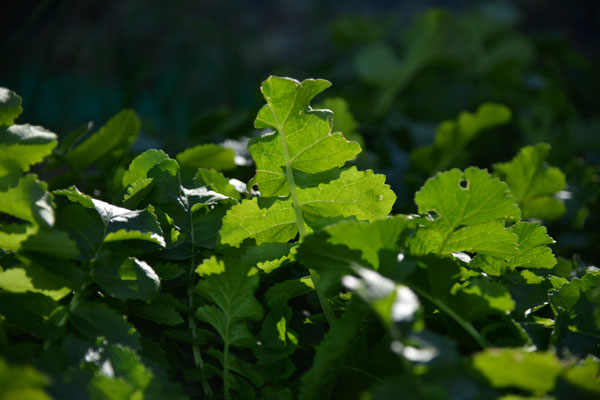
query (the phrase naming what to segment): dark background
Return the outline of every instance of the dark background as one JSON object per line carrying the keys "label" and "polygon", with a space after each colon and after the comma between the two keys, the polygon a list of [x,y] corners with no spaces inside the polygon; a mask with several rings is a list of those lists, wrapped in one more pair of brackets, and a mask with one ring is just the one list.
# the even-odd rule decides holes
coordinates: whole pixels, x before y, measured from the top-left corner
{"label": "dark background", "polygon": [[[479,1],[300,1],[288,0],[273,2],[254,0],[249,1],[131,0],[114,1],[22,0],[3,6],[0,15],[0,85],[12,89],[23,97],[25,111],[20,120],[42,125],[61,135],[82,123],[93,120],[100,124],[123,108],[133,107],[143,120],[143,132],[139,147],[163,147],[180,150],[194,143],[211,140],[210,122],[223,115],[231,115],[243,135],[244,128],[251,130],[252,117],[262,102],[258,90],[260,82],[270,74],[293,76],[297,78],[318,77],[329,79],[334,83],[333,94],[341,85],[349,92],[355,83],[348,71],[353,49],[344,48],[336,34],[336,25],[342,18],[355,17],[371,21],[370,25],[356,28],[357,36],[389,38],[411,23],[416,15],[432,7],[443,7],[454,13],[464,12],[483,3]],[[600,47],[600,1],[527,0],[508,2],[519,15],[518,29],[532,38],[553,37],[568,41],[575,49],[597,65]],[[384,32],[374,32],[380,22]]]}

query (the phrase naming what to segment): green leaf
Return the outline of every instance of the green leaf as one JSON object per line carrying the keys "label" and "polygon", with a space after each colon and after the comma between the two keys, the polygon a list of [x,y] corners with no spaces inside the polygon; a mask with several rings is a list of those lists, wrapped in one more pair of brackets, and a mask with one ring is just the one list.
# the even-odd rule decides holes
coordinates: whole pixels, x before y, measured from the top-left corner
{"label": "green leaf", "polygon": [[31,173],[20,178],[16,183],[13,179],[4,179],[0,180],[0,212],[2,212],[43,227],[51,227],[54,223],[55,219],[51,196],[47,191],[47,187],[45,183],[38,181],[36,176]]}
{"label": "green leaf", "polygon": [[600,272],[596,271],[588,271],[580,278],[574,278],[568,283],[561,286],[559,290],[552,295],[550,299],[551,304],[558,310],[564,309],[570,316],[574,324],[585,331],[592,332],[597,332],[600,328]]}
{"label": "green leaf", "polygon": [[537,218],[549,220],[557,219],[565,213],[565,205],[559,200],[551,196],[564,189],[566,185],[566,178],[559,168],[548,166],[545,160],[548,156],[551,148],[548,144],[540,143],[534,146],[525,146],[510,162],[494,164],[495,172],[508,184],[513,195],[521,207],[523,214],[523,218]]}
{"label": "green leaf", "polygon": [[253,294],[258,284],[258,275],[250,275],[249,267],[233,259],[217,260],[214,256],[204,261],[196,270],[204,278],[195,286],[195,293],[199,295],[217,307],[209,306],[201,307],[196,315],[201,319],[211,324],[220,334],[225,343],[235,345],[237,340],[231,340],[241,333],[246,333],[245,320],[259,320],[262,316],[262,308],[259,302],[255,299]]}
{"label": "green leaf", "polygon": [[45,230],[31,225],[15,224],[0,227],[0,248],[10,251],[17,252],[30,252],[43,254],[54,258],[63,259],[73,259],[79,255],[76,243],[71,240],[67,233],[57,230]]}
{"label": "green leaf", "polygon": [[3,315],[7,324],[43,339],[56,339],[60,337],[64,334],[64,329],[57,326],[58,321],[64,317],[64,311],[57,302],[51,298],[40,293],[12,293],[0,292],[0,315]]}
{"label": "green leaf", "polygon": [[[0,400],[15,400],[19,399],[36,400],[49,400],[52,398],[44,392],[44,388],[49,384],[49,380],[47,376],[39,372],[31,366],[11,365],[6,363],[3,359],[0,359]],[[0,88],[0,96],[2,96],[2,88]]]}
{"label": "green leaf", "polygon": [[[245,362],[238,358],[229,354],[228,359],[229,368],[233,371],[247,379],[256,387],[260,387],[264,384],[264,380],[260,372],[256,370],[255,365]],[[211,347],[206,353],[217,359],[223,366],[224,362],[224,354],[221,352]]]}
{"label": "green leaf", "polygon": [[152,268],[145,262],[132,257],[116,256],[112,256],[107,258],[100,258],[94,265],[93,276],[100,287],[112,296],[121,299],[132,299],[147,300],[152,298],[158,294],[160,287],[160,281],[158,276]]}
{"label": "green leaf", "polygon": [[[0,120],[0,176],[11,173],[18,172],[27,172],[31,166],[40,162],[51,153],[57,144],[57,135],[39,126],[22,125],[3,126]],[[1,92],[3,88],[0,88],[0,97],[2,96]]]}
{"label": "green leaf", "polygon": [[103,303],[89,301],[85,301],[76,305],[72,312],[70,322],[79,332],[88,338],[94,340],[98,337],[105,337],[109,342],[121,344],[128,346],[134,349],[140,349],[140,335],[131,324],[126,321],[123,317]]}
{"label": "green leaf", "polygon": [[41,267],[35,264],[31,264],[23,267],[11,268],[0,272],[0,289],[13,293],[37,292],[45,295],[55,300],[59,300],[67,295],[71,293],[71,289],[53,275]]}
{"label": "green leaf", "polygon": [[376,221],[371,223],[363,222],[342,222],[329,226],[323,229],[330,235],[326,242],[336,245],[343,245],[353,250],[359,250],[362,254],[362,259],[366,261],[376,269],[379,267],[379,251],[384,250],[396,250],[400,234],[403,232],[407,224],[407,217],[400,215]]}
{"label": "green leaf", "polygon": [[539,223],[518,222],[510,228],[519,237],[518,244],[518,251],[514,256],[509,259],[508,265],[513,268],[519,267],[524,268],[541,268],[548,269],[554,267],[557,262],[550,248],[546,246],[555,242],[547,233],[546,227],[540,226]]}
{"label": "green leaf", "polygon": [[357,268],[355,272],[357,276],[350,275],[346,275],[343,279],[344,286],[357,294],[371,306],[387,327],[392,328],[396,324],[408,322],[412,323],[416,318],[416,314],[420,306],[419,301],[415,293],[409,288],[403,285],[400,285],[372,270],[365,268]]}
{"label": "green leaf", "polygon": [[23,110],[21,106],[22,102],[22,98],[14,92],[0,86],[0,125],[9,125],[13,124],[15,119],[21,114]]}
{"label": "green leaf", "polygon": [[[294,353],[298,344],[298,339],[295,332],[290,329],[290,325],[292,318],[292,310],[287,303],[290,298],[291,293],[283,292],[268,298],[269,312],[263,322],[259,336],[262,345],[256,347],[255,352],[261,366],[274,365],[276,369],[280,367],[280,361],[287,359],[290,355]],[[279,370],[277,374],[288,372]]]}
{"label": "green leaf", "polygon": [[328,398],[328,387],[337,377],[343,364],[344,357],[353,350],[353,345],[358,339],[360,331],[364,326],[364,319],[367,314],[366,306],[361,306],[354,302],[349,305],[346,312],[339,318],[334,321],[330,329],[317,347],[312,367],[302,376],[299,399],[304,400],[322,398]]}
{"label": "green leaf", "polygon": [[125,197],[125,204],[135,204],[144,203],[159,206],[166,219],[171,221],[169,225],[185,235],[183,240],[190,245],[189,251],[194,246],[210,248],[214,248],[223,215],[229,206],[237,201],[233,199],[204,187],[189,189],[182,186],[179,176],[179,166],[177,161],[170,159],[164,152],[156,150],[149,150],[134,159],[123,177],[123,187],[127,188],[128,192]]}
{"label": "green leaf", "polygon": [[104,226],[104,235],[102,239],[105,242],[111,242],[135,239],[153,242],[163,247],[166,245],[162,230],[154,213],[154,207],[149,207],[143,210],[137,210],[133,211],[128,209],[119,207],[91,197],[80,192],[75,186],[68,189],[55,190],[54,194],[66,196],[72,201],[80,204],[87,208],[94,208],[100,217]]}
{"label": "green leaf", "polygon": [[220,243],[237,246],[247,238],[255,239],[257,245],[268,242],[279,242],[284,243],[294,238],[297,234],[298,230],[293,207],[291,201],[272,201],[265,199],[256,197],[249,200],[244,200],[239,204],[231,208],[227,213],[223,219],[223,225],[219,233]]}
{"label": "green leaf", "polygon": [[[372,221],[387,216],[395,200],[395,196],[388,186],[384,184],[385,179],[384,175],[376,175],[369,171],[359,171],[353,167],[340,172],[339,178],[328,183],[313,187],[297,188],[298,201],[304,216],[309,223],[317,224],[321,220],[333,217],[354,217],[360,220]],[[296,219],[291,200],[269,201],[271,200],[254,198],[250,200],[244,200],[239,204],[232,207],[228,212],[223,221],[223,227],[220,232],[221,243],[237,246],[246,238],[255,239],[258,245],[265,242],[286,242],[295,237],[298,231]]]}
{"label": "green leaf", "polygon": [[507,288],[503,285],[495,282],[489,279],[481,278],[474,278],[468,286],[461,289],[466,294],[480,297],[485,300],[489,307],[506,313],[507,313],[515,309],[515,302],[512,298]]}
{"label": "green leaf", "polygon": [[354,158],[360,151],[360,146],[354,142],[348,142],[341,133],[332,133],[332,118],[329,111],[310,109],[309,104],[313,97],[331,85],[328,81],[311,79],[300,82],[287,78],[280,78],[271,76],[261,85],[261,90],[267,103],[259,112],[255,122],[255,128],[273,128],[276,132],[250,141],[248,148],[256,164],[257,172],[251,183],[257,184],[262,196],[281,196],[289,193],[285,169],[287,167],[307,173],[316,173],[343,166],[346,162]]}
{"label": "green leaf", "polygon": [[439,215],[435,220],[425,222],[423,227],[418,229],[412,248],[416,254],[425,254],[429,253],[446,254],[462,251],[476,252],[495,256],[500,258],[512,256],[516,250],[518,236],[504,227],[504,220],[518,220],[521,212],[514,202],[506,185],[495,178],[490,177],[487,171],[471,167],[462,172],[457,169],[438,174],[428,180],[420,191],[416,193],[415,198],[420,213],[434,212]]}
{"label": "green leaf", "polygon": [[135,303],[129,309],[129,314],[161,324],[172,326],[184,323],[184,320],[174,307],[162,303],[142,304]]}
{"label": "green leaf", "polygon": [[398,74],[402,69],[402,63],[390,47],[381,43],[377,43],[369,46],[357,53],[354,62],[354,67],[359,78],[374,86],[384,87],[392,83]]}
{"label": "green leaf", "polygon": [[114,116],[97,132],[80,144],[71,149],[66,155],[66,159],[74,169],[81,170],[92,164],[107,155],[126,150],[132,145],[136,138],[140,127],[140,121],[134,111],[130,110],[124,110]]}
{"label": "green leaf", "polygon": [[341,171],[339,178],[325,184],[320,184],[315,187],[299,188],[298,197],[303,214],[307,220],[312,221],[329,217],[354,217],[359,220],[372,221],[382,218],[388,215],[396,199],[395,195],[385,183],[385,176],[376,174],[369,170],[365,171],[358,171],[355,166]]}
{"label": "green leaf", "polygon": [[510,121],[512,115],[510,110],[502,104],[490,103],[485,103],[480,105],[475,113],[461,112],[455,120],[445,121],[440,124],[436,132],[433,145],[415,149],[411,154],[411,160],[418,168],[428,173],[433,173],[452,166],[457,158],[462,155],[467,145],[481,132],[506,123]]}
{"label": "green leaf", "polygon": [[234,150],[214,144],[203,144],[188,149],[176,155],[176,159],[183,169],[196,170],[200,168],[211,168],[219,171],[232,169],[236,167],[234,160]]}
{"label": "green leaf", "polygon": [[240,194],[224,175],[214,169],[200,168],[194,177],[194,183],[199,186],[205,186],[216,192],[240,201]]}
{"label": "green leaf", "polygon": [[554,388],[556,379],[561,371],[561,366],[555,355],[551,353],[540,353],[527,352],[522,349],[507,349],[490,349],[475,355],[473,360],[474,366],[494,387],[501,388],[512,387],[532,392],[538,395],[543,395]]}
{"label": "green leaf", "polygon": [[333,123],[332,132],[342,132],[347,139],[357,142],[362,147],[364,147],[364,140],[358,131],[358,124],[351,113],[349,104],[345,99],[338,97],[327,98],[315,107],[318,109],[327,109],[333,111]]}
{"label": "green leaf", "polygon": [[509,229],[519,237],[517,244],[518,250],[514,252],[512,256],[498,258],[488,255],[479,254],[470,262],[470,267],[479,269],[488,274],[495,276],[500,276],[508,268],[539,268],[548,269],[554,267],[557,262],[550,248],[545,245],[554,244],[554,240],[548,236],[546,228],[537,223],[532,223],[521,221],[515,224]]}
{"label": "green leaf", "polygon": [[295,247],[298,245],[294,243],[264,243],[259,246],[247,246],[245,252],[241,255],[241,260],[247,264],[251,265],[255,265],[267,274],[278,268],[286,262],[294,259]]}

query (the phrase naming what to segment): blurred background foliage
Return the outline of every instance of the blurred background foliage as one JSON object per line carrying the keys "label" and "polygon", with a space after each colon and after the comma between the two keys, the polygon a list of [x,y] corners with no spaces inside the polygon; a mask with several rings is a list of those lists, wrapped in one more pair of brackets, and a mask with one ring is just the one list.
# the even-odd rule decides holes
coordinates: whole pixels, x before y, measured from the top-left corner
{"label": "blurred background foliage", "polygon": [[[252,122],[262,100],[257,87],[269,74],[290,76],[300,79],[315,77],[329,79],[334,85],[318,102],[335,112],[335,128],[363,144],[366,150],[357,163],[385,174],[399,198],[394,208],[399,212],[414,212],[412,196],[426,178],[440,170],[471,165],[487,168],[513,158],[522,146],[545,142],[553,146],[546,161],[561,168],[566,173],[567,189],[559,194],[567,206],[563,217],[548,223],[551,235],[558,241],[557,255],[578,254],[589,262],[600,263],[596,249],[600,247],[599,219],[600,112],[600,3],[594,0],[569,2],[532,0],[484,2],[463,0],[431,1],[251,1],[128,0],[118,1],[23,0],[4,7],[0,15],[0,85],[15,91],[24,98],[22,120],[42,125],[62,136],[91,120],[99,127],[123,108],[133,108],[142,120],[142,130],[133,148],[136,153],[155,146],[175,154],[200,143],[221,143],[255,135]],[[477,126],[477,115],[483,103],[501,108],[499,121],[489,126]],[[247,181],[253,168],[241,167],[230,175]]]}

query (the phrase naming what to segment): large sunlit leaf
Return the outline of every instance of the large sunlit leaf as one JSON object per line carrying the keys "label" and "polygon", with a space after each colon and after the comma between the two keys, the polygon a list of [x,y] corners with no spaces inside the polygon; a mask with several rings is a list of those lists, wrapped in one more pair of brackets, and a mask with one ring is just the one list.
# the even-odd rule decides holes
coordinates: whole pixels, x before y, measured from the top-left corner
{"label": "large sunlit leaf", "polygon": [[510,194],[507,185],[497,179],[490,176],[487,171],[472,167],[463,172],[457,169],[438,174],[427,181],[420,191],[416,193],[415,198],[420,213],[434,213],[435,220],[424,222],[424,227],[418,229],[413,245],[413,251],[419,254],[433,253],[446,254],[462,251],[467,251],[507,258],[513,255],[517,248],[518,236],[504,226],[504,220],[519,220],[520,211]]}
{"label": "large sunlit leaf", "polygon": [[315,173],[342,166],[360,152],[360,147],[357,143],[347,141],[341,133],[332,133],[332,117],[329,111],[311,109],[309,103],[313,97],[331,85],[328,81],[311,79],[300,82],[287,78],[271,77],[262,83],[261,90],[267,103],[259,112],[254,127],[275,129],[274,133],[250,141],[248,148],[256,164],[257,172],[251,183],[257,184],[262,196],[280,196],[290,193],[285,170],[286,166],[307,173]]}

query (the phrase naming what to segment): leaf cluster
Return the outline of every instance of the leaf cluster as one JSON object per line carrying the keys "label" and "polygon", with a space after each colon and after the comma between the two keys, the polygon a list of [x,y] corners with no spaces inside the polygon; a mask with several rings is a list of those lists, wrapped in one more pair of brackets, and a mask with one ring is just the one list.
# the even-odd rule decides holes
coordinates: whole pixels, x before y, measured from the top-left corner
{"label": "leaf cluster", "polygon": [[[545,221],[560,216],[562,202],[553,195],[566,187],[563,172],[545,163],[550,147],[544,144],[523,148],[511,161],[497,164],[492,173],[476,167],[448,169],[477,131],[503,122],[511,115],[503,105],[484,105],[474,114],[464,113],[438,130],[439,140],[413,157],[423,163],[440,161],[414,198],[414,210],[391,216],[396,197],[382,175],[357,167],[360,145],[337,131],[331,110],[311,108],[311,101],[331,84],[318,78],[301,81],[271,76],[260,87],[266,103],[259,111],[254,125],[264,133],[247,144],[257,172],[246,185],[223,174],[237,166],[235,152],[217,145],[198,145],[173,157],[158,149],[132,155],[129,150],[141,126],[133,110],[120,112],[95,133],[79,129],[59,143],[56,135],[40,127],[13,124],[21,110],[17,94],[0,89],[0,382],[0,398],[132,399],[189,398],[261,399],[368,398],[462,399],[531,397],[594,398],[600,394],[600,274],[597,269],[555,257]],[[450,142],[456,143],[456,153],[440,160]],[[347,113],[342,102],[324,101]],[[350,115],[342,125],[354,129]],[[105,182],[93,189],[100,175]]]}

